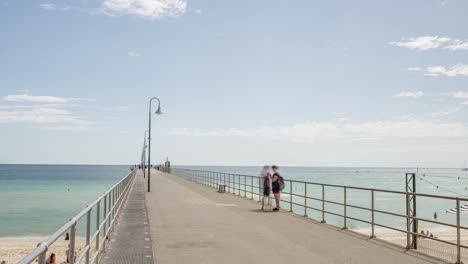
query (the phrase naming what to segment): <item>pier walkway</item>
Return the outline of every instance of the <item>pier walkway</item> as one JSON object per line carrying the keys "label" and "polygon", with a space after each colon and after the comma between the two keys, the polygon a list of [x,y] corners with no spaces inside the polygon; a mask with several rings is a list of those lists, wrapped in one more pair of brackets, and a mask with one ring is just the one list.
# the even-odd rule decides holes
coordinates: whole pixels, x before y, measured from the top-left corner
{"label": "pier walkway", "polygon": [[134,183],[129,192],[127,199],[124,204],[113,233],[111,234],[110,241],[101,259],[100,263],[107,264],[150,264],[155,263],[153,255],[153,251],[151,239],[149,231],[145,199],[145,186],[142,172],[140,170],[135,177]]}
{"label": "pier walkway", "polygon": [[[444,263],[383,242],[316,222],[284,211],[278,213],[259,211],[260,205],[255,201],[225,193],[222,194],[211,188],[197,184],[176,176],[153,170],[151,177],[151,193],[146,193],[146,199],[153,250],[158,264],[171,264],[194,263],[212,264],[285,263],[353,264],[364,263],[413,264]],[[139,174],[134,187],[140,188],[142,178]],[[130,204],[135,198],[129,197]],[[146,236],[137,237],[139,241]],[[123,219],[128,213],[124,212]]]}

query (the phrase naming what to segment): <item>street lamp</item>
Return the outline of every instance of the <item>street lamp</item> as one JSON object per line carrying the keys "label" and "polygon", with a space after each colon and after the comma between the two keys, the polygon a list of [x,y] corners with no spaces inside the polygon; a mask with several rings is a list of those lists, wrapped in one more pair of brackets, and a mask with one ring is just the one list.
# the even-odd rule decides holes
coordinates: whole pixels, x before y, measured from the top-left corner
{"label": "street lamp", "polygon": [[149,127],[148,132],[149,130],[148,143],[148,192],[150,192],[150,178],[151,160],[151,114],[152,116],[151,109],[152,102],[155,98],[158,102],[158,107],[155,113],[155,114],[160,115],[162,114],[160,104],[160,100],[156,97],[154,97],[149,100]]}
{"label": "street lamp", "polygon": [[146,152],[147,144],[146,142],[148,130],[146,130],[144,134],[144,142],[143,149],[142,160],[142,164],[144,177],[145,179],[145,164]]}

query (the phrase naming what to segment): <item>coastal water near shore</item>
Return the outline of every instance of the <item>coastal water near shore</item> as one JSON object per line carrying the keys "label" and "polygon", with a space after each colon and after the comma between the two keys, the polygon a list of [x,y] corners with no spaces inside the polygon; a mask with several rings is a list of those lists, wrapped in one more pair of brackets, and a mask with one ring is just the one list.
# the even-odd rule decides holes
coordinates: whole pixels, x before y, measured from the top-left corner
{"label": "coastal water near shore", "polygon": [[[104,192],[129,172],[129,166],[62,165],[0,165],[0,237],[41,237],[50,235]],[[84,230],[78,227],[78,235],[83,234]]]}

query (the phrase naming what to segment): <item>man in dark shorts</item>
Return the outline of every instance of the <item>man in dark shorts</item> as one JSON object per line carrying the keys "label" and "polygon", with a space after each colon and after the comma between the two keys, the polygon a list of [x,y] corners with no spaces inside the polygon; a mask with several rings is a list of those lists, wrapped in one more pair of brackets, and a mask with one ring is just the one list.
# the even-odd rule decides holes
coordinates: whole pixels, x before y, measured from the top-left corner
{"label": "man in dark shorts", "polygon": [[280,185],[279,183],[280,175],[278,171],[279,169],[279,167],[275,165],[273,165],[272,168],[273,172],[272,181],[272,191],[274,195],[276,204],[276,207],[272,210],[275,211],[279,211],[280,207]]}

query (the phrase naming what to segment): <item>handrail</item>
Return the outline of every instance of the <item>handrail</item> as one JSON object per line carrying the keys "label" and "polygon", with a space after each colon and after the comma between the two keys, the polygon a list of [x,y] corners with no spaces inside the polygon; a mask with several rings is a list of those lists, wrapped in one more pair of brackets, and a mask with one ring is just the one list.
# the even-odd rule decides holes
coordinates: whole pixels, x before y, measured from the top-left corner
{"label": "handrail", "polygon": [[[92,263],[89,259],[89,253],[92,248],[93,242],[96,242],[96,253],[98,253],[104,248],[104,243],[99,243],[99,238],[101,233],[101,229],[104,229],[104,234],[107,238],[113,228],[115,221],[123,201],[126,197],[137,172],[136,168],[110,188],[79,213],[51,235],[45,240],[39,243],[36,248],[31,251],[18,262],[18,264],[28,264],[33,262],[39,257],[39,264],[45,264],[48,248],[67,232],[70,231],[70,256],[69,260],[71,264],[81,263],[84,258],[86,264]],[[86,237],[86,245],[79,256],[74,256],[75,252],[75,241],[76,243],[75,228],[78,223],[85,215],[87,216]],[[96,208],[96,231],[91,235],[90,231],[91,227],[90,219],[90,215],[94,208]],[[102,224],[99,219],[100,206],[103,201],[104,213]],[[108,228],[106,233],[106,225]],[[74,261],[76,257],[77,262]]]}
{"label": "handrail", "polygon": [[[460,201],[468,201],[468,198],[464,198],[423,193],[397,191],[351,186],[291,180],[284,180],[291,185],[282,192],[289,195],[289,200],[280,199],[283,202],[289,203],[289,211],[293,213],[293,205],[300,208],[302,207],[304,211],[303,215],[307,217],[307,210],[309,209],[314,211],[321,212],[321,222],[326,224],[326,215],[331,215],[343,218],[343,229],[347,229],[347,220],[353,220],[371,225],[371,234],[370,239],[375,238],[375,226],[406,233],[408,238],[406,249],[417,249],[416,243],[412,243],[420,237],[433,241],[441,242],[446,244],[455,246],[457,250],[456,255],[457,260],[456,263],[461,263],[461,248],[468,248],[468,245],[462,245],[460,238],[460,230],[468,230],[468,226],[461,225],[460,220]],[[250,193],[250,199],[253,199],[254,193],[259,199],[262,195],[260,192],[260,186],[253,186],[254,179],[262,179],[258,176],[246,175],[232,173],[209,171],[198,170],[182,168],[170,168],[159,165],[158,169],[164,172],[171,173],[183,177],[200,184],[206,185],[210,187],[219,188],[219,185],[225,185],[225,191],[231,193],[245,197]],[[435,220],[426,219],[410,213],[408,200],[410,196],[415,197],[426,197],[451,201],[455,201],[457,210],[457,219],[456,223],[448,223]],[[391,226],[376,222],[374,217],[375,213],[384,214],[405,219],[407,222],[412,221],[421,222],[426,222],[445,226],[457,229],[457,243],[416,233],[410,228],[410,224],[406,225],[405,230]],[[388,193],[406,196],[407,200],[406,205],[406,213],[402,214],[375,208],[375,193]],[[358,190],[370,192],[371,207],[369,207],[353,204],[348,204],[347,190]],[[332,201],[325,198],[325,193],[326,187],[339,188],[343,190],[343,202]],[[364,210],[371,213],[370,220],[362,219],[355,216],[349,216],[347,213],[347,208],[354,208]],[[307,189],[307,185],[321,186],[320,198],[308,196]],[[343,207],[343,214],[334,211],[326,210],[326,204],[330,204]],[[304,191],[302,194],[294,193],[292,189],[292,184],[299,184],[304,186]],[[321,209],[307,205],[307,200],[311,200],[321,202]],[[299,199],[303,203],[297,203]],[[247,178],[252,178],[248,181],[247,182]]]}

